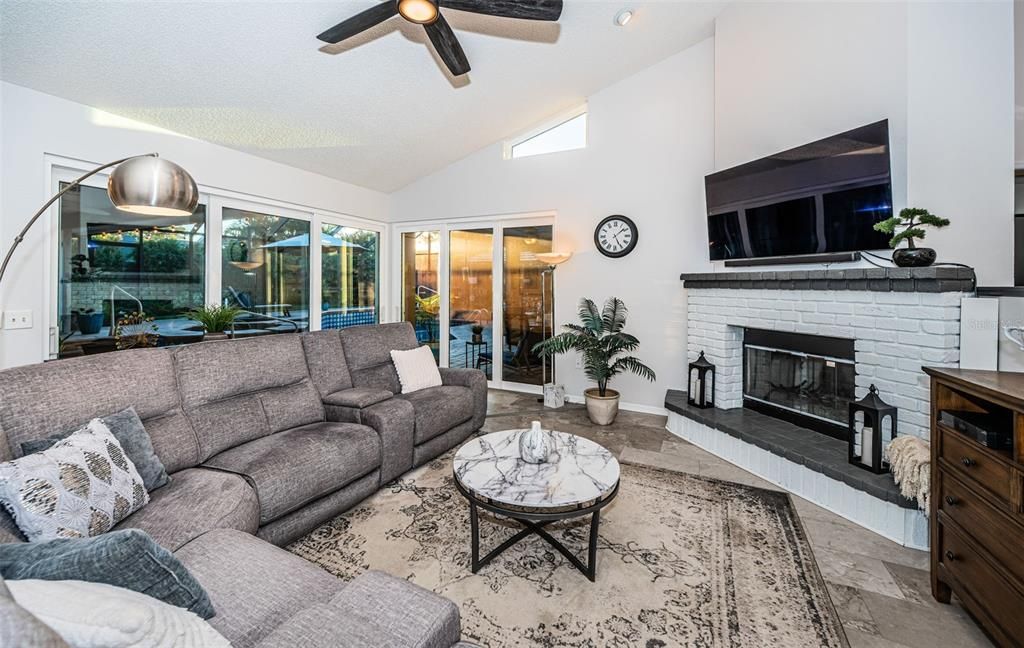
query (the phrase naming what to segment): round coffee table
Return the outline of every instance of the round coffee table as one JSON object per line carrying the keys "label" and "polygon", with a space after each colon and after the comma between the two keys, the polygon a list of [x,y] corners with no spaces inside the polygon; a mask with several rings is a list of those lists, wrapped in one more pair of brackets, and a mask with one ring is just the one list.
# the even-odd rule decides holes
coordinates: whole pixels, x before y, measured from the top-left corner
{"label": "round coffee table", "polygon": [[[540,535],[592,581],[596,578],[596,554],[600,512],[618,493],[620,471],[618,462],[608,450],[593,441],[567,433],[552,431],[554,450],[548,462],[541,464],[529,464],[519,457],[519,438],[526,430],[519,429],[490,433],[467,442],[456,453],[453,467],[456,486],[470,504],[472,573],[477,571],[515,543],[532,534]],[[581,561],[543,528],[552,522],[591,515],[587,563]],[[524,528],[481,558],[479,554],[479,508],[519,521]]]}

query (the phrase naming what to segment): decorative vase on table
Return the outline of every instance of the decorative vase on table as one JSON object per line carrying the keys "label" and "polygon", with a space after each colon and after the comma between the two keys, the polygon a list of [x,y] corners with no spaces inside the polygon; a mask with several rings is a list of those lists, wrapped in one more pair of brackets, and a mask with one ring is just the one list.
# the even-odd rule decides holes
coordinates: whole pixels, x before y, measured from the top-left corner
{"label": "decorative vase on table", "polygon": [[533,464],[547,463],[553,449],[552,435],[547,431],[543,429],[539,421],[533,421],[530,429],[523,431],[519,439],[519,452],[523,461]]}

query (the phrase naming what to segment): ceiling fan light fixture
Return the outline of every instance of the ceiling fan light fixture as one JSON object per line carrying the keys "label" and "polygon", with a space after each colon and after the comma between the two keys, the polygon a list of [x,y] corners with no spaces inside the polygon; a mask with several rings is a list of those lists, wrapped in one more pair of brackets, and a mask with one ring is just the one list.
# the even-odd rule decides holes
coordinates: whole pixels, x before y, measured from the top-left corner
{"label": "ceiling fan light fixture", "polygon": [[403,17],[411,22],[419,24],[432,24],[438,19],[439,13],[438,7],[435,0],[398,0],[398,11]]}

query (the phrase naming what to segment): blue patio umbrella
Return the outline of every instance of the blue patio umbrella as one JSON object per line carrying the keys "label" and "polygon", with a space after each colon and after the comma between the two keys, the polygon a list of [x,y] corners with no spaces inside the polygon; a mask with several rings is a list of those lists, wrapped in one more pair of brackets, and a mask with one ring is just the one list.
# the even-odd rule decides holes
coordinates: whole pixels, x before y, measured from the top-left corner
{"label": "blue patio umbrella", "polygon": [[[309,247],[310,238],[309,234],[301,234],[286,239],[260,246],[264,248]],[[325,233],[321,233],[321,247],[338,247],[366,249],[362,246]]]}

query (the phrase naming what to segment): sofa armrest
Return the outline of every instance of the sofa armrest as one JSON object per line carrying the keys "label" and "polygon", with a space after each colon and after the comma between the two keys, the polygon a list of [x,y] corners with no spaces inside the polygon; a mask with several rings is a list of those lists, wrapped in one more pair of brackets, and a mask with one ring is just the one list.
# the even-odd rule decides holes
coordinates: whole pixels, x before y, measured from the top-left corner
{"label": "sofa armrest", "polygon": [[293,616],[259,644],[259,648],[281,648],[295,646],[311,648],[336,648],[340,646],[381,646],[411,648],[450,648],[458,643],[460,638],[460,618],[458,606],[452,601],[409,582],[377,571],[368,571],[355,578],[328,602],[313,606]]}
{"label": "sofa armrest", "polygon": [[390,391],[382,389],[370,388],[350,388],[331,393],[322,397],[323,404],[336,406],[362,409],[391,398],[395,395]]}
{"label": "sofa armrest", "polygon": [[487,378],[482,370],[470,368],[439,368],[443,384],[461,386],[469,388],[473,395],[473,411],[472,426],[474,431],[482,428],[487,412]]}
{"label": "sofa armrest", "polygon": [[381,484],[386,483],[398,477],[413,467],[414,451],[414,409],[410,402],[396,397],[359,410],[360,422],[374,429],[381,438]]}

